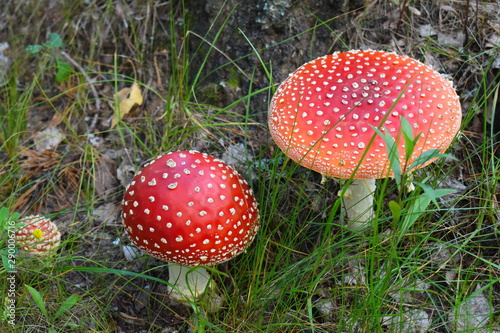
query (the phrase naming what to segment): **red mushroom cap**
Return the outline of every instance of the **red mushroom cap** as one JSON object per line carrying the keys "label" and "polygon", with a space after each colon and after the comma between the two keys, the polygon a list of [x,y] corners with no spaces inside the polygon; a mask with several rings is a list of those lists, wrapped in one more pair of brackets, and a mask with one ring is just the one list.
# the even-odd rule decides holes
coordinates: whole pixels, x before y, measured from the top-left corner
{"label": "red mushroom cap", "polygon": [[257,206],[252,191],[245,180],[233,169],[225,163],[209,155],[195,151],[177,151],[161,156],[149,163],[135,175],[125,193],[122,205],[122,219],[129,237],[134,245],[158,259],[187,266],[208,265],[226,261],[239,254],[252,242],[258,229],[259,217]]}
{"label": "red mushroom cap", "polygon": [[[436,71],[409,57],[381,51],[366,50],[337,53],[318,58],[300,67],[283,82],[272,99],[269,114],[269,127],[273,138],[277,144],[290,158],[304,166],[326,175],[342,178],[384,178],[392,175],[387,152],[383,138],[377,135],[373,127],[386,131],[396,140],[402,171],[424,152],[433,149],[446,150],[460,128],[462,114],[458,97],[450,82]],[[405,117],[413,128],[414,137],[420,136],[415,146],[413,156],[406,162],[404,143],[400,129],[401,117]],[[421,167],[433,161],[429,160]]]}
{"label": "red mushroom cap", "polygon": [[23,222],[27,224],[16,230],[15,236],[16,242],[18,247],[31,254],[37,256],[48,256],[54,253],[57,248],[60,244],[61,235],[57,227],[50,219],[37,215],[30,215],[25,218]]}

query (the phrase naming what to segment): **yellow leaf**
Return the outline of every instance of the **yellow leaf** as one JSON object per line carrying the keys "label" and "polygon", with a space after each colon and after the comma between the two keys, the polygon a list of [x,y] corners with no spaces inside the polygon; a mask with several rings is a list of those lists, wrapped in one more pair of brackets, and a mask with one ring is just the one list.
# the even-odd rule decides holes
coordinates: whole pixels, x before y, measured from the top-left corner
{"label": "yellow leaf", "polygon": [[[143,101],[143,96],[138,83],[134,82],[131,87],[127,87],[122,89],[116,93],[116,97],[119,101],[118,110],[116,110],[112,120],[111,127],[112,129],[116,125],[119,119],[121,119],[138,105],[142,105]],[[120,114],[118,119],[117,114]]]}
{"label": "yellow leaf", "polygon": [[143,101],[143,97],[141,92],[140,87],[135,81],[131,87],[130,95],[129,99],[133,101],[138,105],[142,105]]}

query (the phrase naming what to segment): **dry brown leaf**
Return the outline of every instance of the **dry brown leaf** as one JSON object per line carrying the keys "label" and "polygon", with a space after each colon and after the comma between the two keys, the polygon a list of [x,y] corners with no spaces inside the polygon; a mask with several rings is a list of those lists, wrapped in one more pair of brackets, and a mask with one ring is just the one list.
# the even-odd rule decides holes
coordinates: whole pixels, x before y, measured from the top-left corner
{"label": "dry brown leaf", "polygon": [[[119,102],[118,109],[113,116],[111,124],[111,128],[115,127],[119,119],[121,119],[130,112],[138,105],[142,105],[143,101],[143,96],[138,83],[134,82],[131,87],[127,87],[122,89],[116,93],[116,97]],[[117,114],[120,114],[118,119]]]}

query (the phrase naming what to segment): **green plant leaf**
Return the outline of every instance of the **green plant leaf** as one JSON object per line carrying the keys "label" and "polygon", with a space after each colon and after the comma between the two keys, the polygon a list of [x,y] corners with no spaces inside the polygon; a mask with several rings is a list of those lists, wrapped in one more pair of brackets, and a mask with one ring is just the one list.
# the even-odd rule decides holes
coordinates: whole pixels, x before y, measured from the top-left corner
{"label": "green plant leaf", "polygon": [[27,46],[25,50],[30,53],[34,54],[37,53],[41,51],[42,47],[41,45],[30,45],[28,46]]}
{"label": "green plant leaf", "polygon": [[432,159],[437,158],[445,157],[450,158],[454,158],[454,157],[448,154],[446,154],[440,153],[440,149],[433,149],[424,152],[411,164],[409,170],[413,170],[418,167]]}
{"label": "green plant leaf", "polygon": [[1,208],[0,209],[0,230],[7,230],[8,228],[17,227],[19,226],[19,222],[14,224],[9,222],[18,220],[20,213],[15,212],[10,215],[10,211],[7,207],[3,207]]}
{"label": "green plant leaf", "polygon": [[3,267],[6,271],[15,271],[16,268],[15,263],[15,257],[18,253],[18,252],[17,248],[11,249],[13,248],[4,248],[0,253],[2,259],[2,263]]}
{"label": "green plant leaf", "polygon": [[48,319],[48,313],[41,295],[40,294],[37,290],[30,286],[25,284],[25,286],[28,290],[29,291],[38,307],[44,316]]}
{"label": "green plant leaf", "polygon": [[48,37],[48,43],[46,43],[43,45],[51,49],[56,48],[62,46],[62,40],[60,36],[56,33],[50,33]]}
{"label": "green plant leaf", "polygon": [[5,229],[7,221],[9,220],[9,215],[10,213],[8,208],[7,207],[4,207],[0,208],[0,229]]}
{"label": "green plant leaf", "polygon": [[405,144],[404,149],[405,147],[405,157],[406,161],[405,162],[409,161],[414,152],[416,143],[417,143],[419,136],[420,138],[420,134],[415,138],[414,139],[413,130],[411,124],[409,123],[405,117],[400,117],[401,125],[401,129],[403,136],[403,137]]}
{"label": "green plant leaf", "polygon": [[54,319],[58,318],[59,316],[70,309],[76,304],[79,299],[79,295],[77,294],[72,294],[63,302],[57,311],[54,317]]}
{"label": "green plant leaf", "polygon": [[71,67],[71,65],[67,62],[63,61],[59,59],[56,59],[56,65],[57,69],[56,78],[56,82],[59,84],[63,82],[68,80],[72,72]]}
{"label": "green plant leaf", "polygon": [[441,197],[450,193],[454,192],[454,190],[452,189],[435,189],[428,185],[420,182],[414,181],[415,184],[421,187],[424,191],[424,192],[423,196],[427,197],[431,201],[437,206],[438,206],[437,199]]}
{"label": "green plant leaf", "polygon": [[1,257],[2,261],[2,265],[5,270],[8,271],[12,271],[16,268],[14,267],[13,267],[9,261],[8,257],[2,254]]}
{"label": "green plant leaf", "polygon": [[[9,221],[17,221],[19,218],[21,214],[17,212],[13,212],[10,217]],[[24,226],[25,223],[21,223],[23,222],[19,223],[15,223],[15,227],[18,228],[16,227]]]}
{"label": "green plant leaf", "polygon": [[390,209],[393,216],[393,219],[396,224],[398,224],[401,216],[401,212],[402,210],[401,205],[394,201],[390,201],[388,204],[389,208]]}
{"label": "green plant leaf", "polygon": [[414,224],[421,215],[425,212],[427,207],[431,200],[425,196],[418,196],[412,203],[409,209],[404,215],[399,226],[400,231],[398,234],[397,243],[399,243],[407,232]]}
{"label": "green plant leaf", "polygon": [[386,145],[387,150],[391,169],[393,172],[395,181],[399,185],[401,182],[401,166],[398,154],[398,150],[394,139],[388,132],[384,133],[376,127],[372,126],[375,132],[381,137],[382,137]]}

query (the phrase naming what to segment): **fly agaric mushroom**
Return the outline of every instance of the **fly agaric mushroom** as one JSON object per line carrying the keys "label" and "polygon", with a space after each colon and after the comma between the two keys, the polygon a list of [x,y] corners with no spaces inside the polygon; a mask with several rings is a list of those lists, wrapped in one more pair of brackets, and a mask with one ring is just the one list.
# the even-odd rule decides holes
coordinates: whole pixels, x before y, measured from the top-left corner
{"label": "fly agaric mushroom", "polygon": [[[409,168],[424,152],[431,150],[445,151],[459,130],[461,121],[461,109],[458,97],[450,82],[437,72],[416,60],[389,52],[368,50],[362,51],[337,52],[306,63],[290,75],[280,86],[272,99],[269,114],[269,126],[272,137],[285,154],[298,163],[327,176],[353,180],[343,199],[352,230],[366,227],[373,214],[373,193],[375,189],[375,179],[393,176],[384,139],[376,134],[375,128],[384,131],[392,136],[396,143],[401,170],[412,172]],[[404,139],[400,128],[402,116],[412,125],[414,139],[418,137],[411,157],[406,157]],[[421,167],[432,162],[433,158],[417,166]]]}
{"label": "fly agaric mushroom", "polygon": [[54,254],[60,244],[61,235],[57,227],[50,219],[37,215],[31,215],[26,217],[24,221],[25,225],[17,229],[15,233],[15,239],[18,247],[30,254],[41,257],[46,257]]}
{"label": "fly agaric mushroom", "polygon": [[157,258],[174,264],[169,266],[169,282],[176,287],[171,295],[179,299],[183,297],[194,298],[205,292],[208,282],[208,274],[204,268],[190,269],[189,267],[222,263],[243,252],[255,237],[259,222],[257,203],[247,182],[233,169],[225,163],[209,155],[195,151],[177,151],[161,156],[150,162],[134,176],[126,190],[122,204],[122,219],[129,237],[133,244],[147,253]]}

